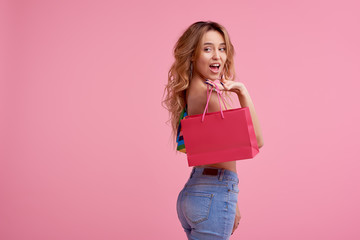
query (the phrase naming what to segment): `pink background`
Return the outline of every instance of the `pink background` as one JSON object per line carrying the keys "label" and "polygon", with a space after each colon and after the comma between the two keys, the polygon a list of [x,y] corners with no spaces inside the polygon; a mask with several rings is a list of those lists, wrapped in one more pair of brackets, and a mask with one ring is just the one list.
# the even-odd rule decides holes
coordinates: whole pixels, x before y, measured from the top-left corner
{"label": "pink background", "polygon": [[202,20],[218,21],[227,28],[236,51],[235,61],[238,78],[248,89],[255,105],[264,136],[264,146],[255,159],[237,162],[240,181],[239,205],[242,217],[239,228],[231,239],[309,239],[360,239],[359,221],[360,209],[358,140],[360,131],[359,96],[360,64],[359,4],[355,1],[288,1],[188,1],[73,1],[2,1],[0,8],[1,30],[0,135],[0,239],[12,240],[29,239],[45,240],[82,239],[186,239],[176,215],[176,197],[190,174],[185,154],[173,152],[170,140],[170,126],[166,124],[168,113],[160,104],[169,69],[173,61],[172,49],[177,39],[190,24]]}

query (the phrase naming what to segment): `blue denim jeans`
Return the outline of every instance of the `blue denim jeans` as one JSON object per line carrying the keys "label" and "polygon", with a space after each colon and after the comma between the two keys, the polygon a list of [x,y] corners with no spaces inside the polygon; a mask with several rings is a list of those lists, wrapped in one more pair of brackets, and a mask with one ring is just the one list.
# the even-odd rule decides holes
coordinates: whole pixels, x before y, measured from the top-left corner
{"label": "blue denim jeans", "polygon": [[[177,213],[179,219],[188,239],[195,240],[212,240],[229,239],[234,225],[236,211],[236,207],[239,190],[238,185],[239,181],[236,173],[229,170],[216,168],[205,168],[211,172],[211,174],[203,175],[204,168],[193,167],[190,177],[183,188],[178,195],[177,204]],[[216,169],[219,172],[216,174]],[[208,169],[215,169],[213,171]]]}

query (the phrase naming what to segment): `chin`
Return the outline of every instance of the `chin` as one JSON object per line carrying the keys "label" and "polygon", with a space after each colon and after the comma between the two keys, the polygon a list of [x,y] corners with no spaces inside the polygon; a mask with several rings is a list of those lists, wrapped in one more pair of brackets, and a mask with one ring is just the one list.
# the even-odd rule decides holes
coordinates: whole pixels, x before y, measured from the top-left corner
{"label": "chin", "polygon": [[219,79],[220,77],[221,76],[216,76],[215,77],[211,77],[207,78],[213,81],[215,81]]}

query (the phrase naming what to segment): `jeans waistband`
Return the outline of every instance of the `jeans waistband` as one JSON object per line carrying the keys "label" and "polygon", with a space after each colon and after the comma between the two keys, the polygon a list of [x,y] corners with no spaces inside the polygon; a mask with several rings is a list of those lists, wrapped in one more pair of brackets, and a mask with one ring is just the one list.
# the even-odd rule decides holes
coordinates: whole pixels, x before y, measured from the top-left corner
{"label": "jeans waistband", "polygon": [[[208,176],[213,177],[217,177],[220,181],[225,180],[229,180],[234,181],[237,183],[239,183],[239,181],[237,173],[234,172],[223,168],[207,167],[193,167],[190,177],[190,178]],[[210,171],[211,175],[208,174]],[[217,169],[217,174],[216,172]]]}

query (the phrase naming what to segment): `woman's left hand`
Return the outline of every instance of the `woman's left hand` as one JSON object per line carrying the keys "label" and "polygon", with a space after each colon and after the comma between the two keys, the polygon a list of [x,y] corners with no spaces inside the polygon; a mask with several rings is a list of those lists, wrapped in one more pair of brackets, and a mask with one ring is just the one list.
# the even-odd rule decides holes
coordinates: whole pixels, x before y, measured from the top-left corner
{"label": "woman's left hand", "polygon": [[238,203],[236,207],[236,212],[234,224],[233,229],[231,234],[233,234],[236,229],[238,228],[241,217],[238,205]]}

